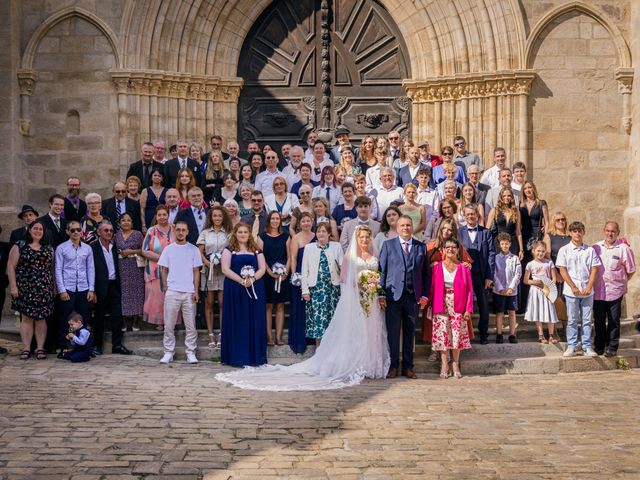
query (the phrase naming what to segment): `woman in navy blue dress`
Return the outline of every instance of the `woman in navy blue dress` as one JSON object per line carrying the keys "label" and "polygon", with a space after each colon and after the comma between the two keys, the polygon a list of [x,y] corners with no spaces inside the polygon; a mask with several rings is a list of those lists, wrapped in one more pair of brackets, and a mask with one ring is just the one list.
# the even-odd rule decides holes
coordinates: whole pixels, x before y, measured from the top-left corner
{"label": "woman in navy blue dress", "polygon": [[164,174],[162,170],[155,168],[151,174],[151,185],[142,191],[140,198],[140,204],[143,215],[144,222],[143,225],[143,233],[153,226],[157,206],[165,203],[165,196],[168,189],[163,186]]}
{"label": "woman in navy blue dress", "polygon": [[[290,310],[288,336],[288,343],[293,352],[297,354],[304,353],[307,345],[306,338],[306,309],[304,300],[302,298],[301,287],[298,280],[290,286]],[[303,252],[306,245],[315,241],[315,235],[312,231],[312,228],[314,219],[312,214],[308,212],[302,212],[299,217],[298,224],[300,232],[293,236],[290,242],[289,252],[289,258],[292,269],[295,267],[295,272],[300,274],[302,266]]]}
{"label": "woman in navy blue dress", "polygon": [[[251,234],[250,227],[245,223],[240,222],[234,228],[227,247],[223,252],[221,262],[222,271],[225,276],[223,291],[223,302],[222,329],[225,333],[221,343],[221,362],[235,367],[264,365],[267,361],[266,342],[265,292],[262,278],[267,270],[264,256],[259,250]],[[255,273],[254,276],[242,276],[243,267],[251,267]]]}
{"label": "woman in navy blue dress", "polygon": [[[289,301],[289,280],[290,265],[288,254],[290,237],[288,233],[283,231],[282,216],[278,211],[272,211],[268,214],[265,224],[265,230],[257,239],[258,246],[263,252],[266,264],[266,274],[264,278],[266,302],[266,318],[267,346],[274,346],[272,334],[272,314],[275,306],[276,343],[280,346],[285,344],[282,339],[284,329],[285,303]],[[276,265],[280,268],[284,268],[284,273],[280,276],[273,271]]]}

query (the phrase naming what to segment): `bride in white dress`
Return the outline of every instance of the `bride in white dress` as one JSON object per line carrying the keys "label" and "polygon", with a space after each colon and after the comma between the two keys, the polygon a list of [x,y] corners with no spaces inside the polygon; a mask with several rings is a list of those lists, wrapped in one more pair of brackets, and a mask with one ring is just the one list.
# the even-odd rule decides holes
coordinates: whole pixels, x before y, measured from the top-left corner
{"label": "bride in white dress", "polygon": [[378,270],[378,260],[372,241],[372,233],[368,226],[358,226],[355,231],[341,269],[341,296],[331,321],[314,355],[305,361],[290,366],[266,365],[259,367],[246,367],[241,370],[216,375],[217,379],[245,389],[276,391],[309,390],[322,390],[342,388],[358,384],[365,378],[385,378],[390,365],[390,359],[384,315],[375,299],[369,305],[369,314],[365,313],[360,303],[358,284],[358,273],[364,270]]}

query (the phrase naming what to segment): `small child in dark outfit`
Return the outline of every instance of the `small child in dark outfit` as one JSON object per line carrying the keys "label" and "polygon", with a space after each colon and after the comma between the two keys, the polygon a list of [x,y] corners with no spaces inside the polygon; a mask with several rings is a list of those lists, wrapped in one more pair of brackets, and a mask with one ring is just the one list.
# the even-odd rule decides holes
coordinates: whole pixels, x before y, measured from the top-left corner
{"label": "small child in dark outfit", "polygon": [[71,344],[71,349],[65,352],[62,358],[69,360],[74,363],[86,362],[90,360],[93,349],[91,334],[84,324],[82,315],[74,311],[69,317],[68,321],[70,333],[65,337]]}

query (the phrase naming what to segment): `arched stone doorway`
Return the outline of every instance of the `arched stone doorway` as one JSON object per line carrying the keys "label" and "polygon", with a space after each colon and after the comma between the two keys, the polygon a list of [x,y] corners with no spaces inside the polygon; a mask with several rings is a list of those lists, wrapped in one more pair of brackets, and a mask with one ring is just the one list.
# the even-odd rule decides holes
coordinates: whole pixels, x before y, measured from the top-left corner
{"label": "arched stone doorway", "polygon": [[308,132],[314,129],[331,131],[338,125],[345,125],[351,130],[353,139],[358,140],[367,135],[384,135],[390,130],[409,131],[410,102],[402,85],[403,79],[410,78],[409,58],[399,30],[385,9],[374,0],[280,0],[272,3],[255,23],[244,42],[237,72],[245,81],[238,105],[238,137],[244,146],[252,140],[275,147],[287,142],[303,143]]}

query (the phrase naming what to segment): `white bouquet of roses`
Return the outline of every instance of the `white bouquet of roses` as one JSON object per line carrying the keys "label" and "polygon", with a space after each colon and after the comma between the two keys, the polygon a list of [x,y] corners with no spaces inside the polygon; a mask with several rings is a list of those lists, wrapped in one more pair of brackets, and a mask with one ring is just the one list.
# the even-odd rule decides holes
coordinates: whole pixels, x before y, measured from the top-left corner
{"label": "white bouquet of roses", "polygon": [[213,279],[213,275],[214,267],[219,266],[221,262],[221,254],[219,253],[212,253],[209,258],[209,262],[210,262],[208,279],[211,281]]}
{"label": "white bouquet of roses", "polygon": [[380,295],[384,295],[384,291],[381,287],[381,279],[380,272],[371,270],[364,270],[359,273],[358,280],[358,284],[361,308],[362,307],[365,314],[369,315],[372,303],[375,302]]}
{"label": "white bouquet of roses", "polygon": [[293,286],[300,287],[301,285],[301,273],[297,272],[293,272],[291,275],[290,280],[291,285]]}
{"label": "white bouquet of roses", "polygon": [[277,277],[275,284],[275,292],[280,294],[281,288],[282,279],[286,274],[286,266],[280,263],[274,263],[271,268],[272,271]]}
{"label": "white bouquet of roses", "polygon": [[[257,295],[253,284],[255,280],[255,275],[256,273],[254,267],[250,265],[246,265],[241,268],[240,275],[245,281],[245,288],[248,294],[251,299],[257,299]],[[246,280],[250,279],[251,290],[253,293],[253,297],[246,285]]]}

